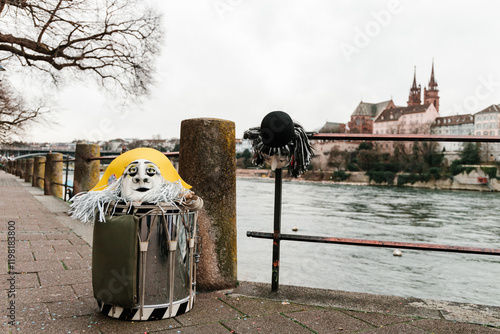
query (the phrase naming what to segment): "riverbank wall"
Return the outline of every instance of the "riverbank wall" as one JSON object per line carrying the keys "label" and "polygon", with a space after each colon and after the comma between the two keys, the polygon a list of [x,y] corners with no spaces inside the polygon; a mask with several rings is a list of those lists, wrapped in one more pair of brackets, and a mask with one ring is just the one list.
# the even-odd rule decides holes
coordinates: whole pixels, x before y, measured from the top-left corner
{"label": "riverbank wall", "polygon": [[[398,186],[401,187],[406,187],[430,189],[443,190],[478,191],[483,192],[500,192],[500,181],[495,178],[490,179],[481,169],[474,170],[467,174],[466,172],[457,175],[450,178],[444,178],[427,182],[422,182],[406,183]],[[332,171],[308,171],[298,178],[292,180],[299,182],[316,182],[338,184],[366,186],[397,186],[399,174],[398,174],[391,185],[387,182],[377,183],[371,179],[365,172],[346,172],[347,178],[343,181],[339,181],[335,180],[334,175]],[[256,178],[260,179],[273,177],[272,171],[268,169],[237,169],[237,177],[252,178]]]}

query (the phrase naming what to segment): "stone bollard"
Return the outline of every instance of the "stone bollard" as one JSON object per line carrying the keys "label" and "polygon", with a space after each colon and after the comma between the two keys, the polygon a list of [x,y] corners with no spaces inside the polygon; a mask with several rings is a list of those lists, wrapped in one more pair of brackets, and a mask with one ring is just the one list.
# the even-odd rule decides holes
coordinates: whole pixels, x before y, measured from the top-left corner
{"label": "stone bollard", "polygon": [[15,171],[14,175],[17,176],[21,175],[20,174],[20,161],[21,160],[17,159],[15,161]]}
{"label": "stone bollard", "polygon": [[199,213],[198,219],[200,236],[202,237],[202,251],[197,273],[197,286],[203,290],[217,290],[235,287],[237,282],[237,251],[236,206],[235,127],[234,122],[219,119],[205,118],[182,120],[181,127],[179,173],[186,182],[193,186],[193,191],[204,199],[204,208]]}
{"label": "stone bollard", "polygon": [[19,175],[18,175],[21,179],[24,178],[25,171],[26,159],[21,159],[19,165]]}
{"label": "stone bollard", "polygon": [[38,156],[34,158],[33,177],[32,186],[35,187],[44,188],[44,183],[45,167],[46,157],[44,156]]}
{"label": "stone bollard", "polygon": [[28,158],[30,159],[26,159],[25,171],[25,175],[24,176],[25,182],[29,182],[32,183],[33,174],[34,160],[33,158]]}
{"label": "stone bollard", "polygon": [[74,186],[73,190],[75,195],[81,192],[90,190],[99,182],[100,176],[100,160],[87,160],[92,157],[100,157],[100,147],[96,144],[76,144],[75,156],[74,179]]}
{"label": "stone bollard", "polygon": [[51,195],[55,196],[59,198],[63,198],[63,186],[59,185],[63,183],[63,153],[48,153],[46,158],[44,178],[44,195]]}

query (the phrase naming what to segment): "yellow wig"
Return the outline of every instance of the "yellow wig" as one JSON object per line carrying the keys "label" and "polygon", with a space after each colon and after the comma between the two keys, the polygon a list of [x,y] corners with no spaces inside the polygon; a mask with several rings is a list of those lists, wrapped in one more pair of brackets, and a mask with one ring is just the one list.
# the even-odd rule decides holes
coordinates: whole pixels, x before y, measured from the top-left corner
{"label": "yellow wig", "polygon": [[104,190],[108,185],[110,179],[114,174],[115,180],[121,177],[126,168],[130,163],[139,159],[145,159],[155,164],[160,170],[161,174],[166,181],[173,182],[180,180],[183,187],[187,189],[191,189],[190,185],[184,182],[168,158],[163,153],[151,148],[137,148],[121,154],[110,163],[101,179],[91,191],[97,191]]}

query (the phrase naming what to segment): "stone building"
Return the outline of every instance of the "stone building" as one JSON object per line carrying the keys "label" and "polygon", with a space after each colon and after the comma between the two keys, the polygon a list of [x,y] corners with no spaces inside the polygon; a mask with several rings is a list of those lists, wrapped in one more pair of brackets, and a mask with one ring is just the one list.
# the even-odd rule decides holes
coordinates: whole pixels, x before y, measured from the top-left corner
{"label": "stone building", "polygon": [[[500,104],[492,105],[485,109],[475,114],[475,135],[492,136],[500,136]],[[500,161],[500,143],[483,143],[482,148],[483,160],[492,161]]]}
{"label": "stone building", "polygon": [[320,133],[346,133],[346,126],[344,123],[330,122],[326,122],[321,129],[317,132]]}
{"label": "stone building", "polygon": [[[431,134],[442,135],[450,135],[459,136],[474,135],[474,116],[471,114],[464,114],[462,115],[458,115],[441,117],[437,117],[434,121],[431,126]],[[440,147],[445,149],[446,152],[452,152],[461,151],[464,143],[458,142],[440,142]]]}
{"label": "stone building", "polygon": [[361,101],[352,114],[351,119],[348,123],[348,128],[351,133],[373,134],[373,121],[382,111],[386,109],[395,108],[395,103],[391,100],[377,103],[367,103]]}

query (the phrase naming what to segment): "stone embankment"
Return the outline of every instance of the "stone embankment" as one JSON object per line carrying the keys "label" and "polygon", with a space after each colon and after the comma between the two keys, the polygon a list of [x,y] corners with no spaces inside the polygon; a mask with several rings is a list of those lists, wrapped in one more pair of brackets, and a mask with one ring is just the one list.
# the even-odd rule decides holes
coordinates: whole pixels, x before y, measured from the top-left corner
{"label": "stone embankment", "polygon": [[[464,190],[473,191],[500,192],[500,181],[497,179],[490,179],[480,170],[475,170],[468,174],[464,172],[451,178],[444,178],[437,180],[433,180],[429,182],[423,182],[407,183],[400,186],[404,187],[423,188],[429,189],[450,190]],[[333,172],[329,171],[309,171],[300,176],[296,181],[325,182],[329,182],[337,184],[360,185],[366,186],[371,185],[388,186],[388,183],[376,183],[374,180],[370,181],[369,176],[364,172],[346,172],[350,175],[345,181],[334,181]],[[272,170],[264,169],[237,169],[237,177],[260,178],[272,177]],[[397,176],[393,183],[397,185]],[[486,181],[486,183],[480,183]]]}

